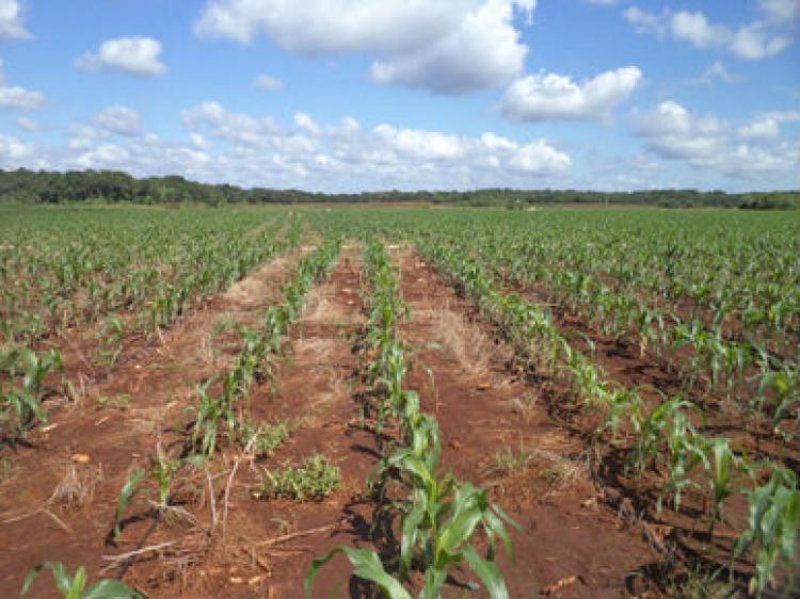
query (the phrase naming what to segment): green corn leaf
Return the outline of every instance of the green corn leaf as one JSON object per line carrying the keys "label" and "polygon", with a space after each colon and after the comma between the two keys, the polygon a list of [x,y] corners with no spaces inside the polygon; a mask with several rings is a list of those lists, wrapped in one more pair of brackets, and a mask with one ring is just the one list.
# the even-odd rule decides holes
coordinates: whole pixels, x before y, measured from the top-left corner
{"label": "green corn leaf", "polygon": [[141,597],[141,594],[130,588],[119,580],[102,580],[94,585],[80,596],[80,599],[137,599]]}
{"label": "green corn leaf", "polygon": [[420,596],[423,599],[440,599],[441,595],[441,590],[447,578],[447,567],[439,569],[432,567],[425,572],[425,584]]}
{"label": "green corn leaf", "polygon": [[[495,512],[500,509],[498,506],[492,505],[484,514],[484,520],[487,531],[491,533],[489,536],[495,535],[500,537],[507,555],[513,559],[514,555],[510,537],[502,521]],[[511,523],[518,528],[518,525],[512,519]]]}
{"label": "green corn leaf", "polygon": [[435,560],[437,564],[443,561],[448,561],[456,555],[458,547],[470,540],[475,529],[482,517],[482,511],[479,506],[474,504],[465,508],[456,507],[457,513],[442,528],[436,542],[437,546]]}
{"label": "green corn leaf", "polygon": [[68,596],[72,582],[63,564],[59,562],[44,562],[33,567],[28,573],[21,589],[20,594],[25,595],[42,570],[47,569],[51,571],[53,576],[54,581],[60,593],[64,596]]}
{"label": "green corn leaf", "polygon": [[377,554],[368,550],[351,548],[342,546],[334,549],[322,557],[313,560],[304,584],[306,596],[310,596],[314,581],[321,567],[338,554],[343,553],[348,557],[354,569],[354,575],[360,578],[377,584],[387,599],[412,599],[410,593],[395,579],[386,573]]}
{"label": "green corn leaf", "polygon": [[134,498],[138,490],[140,484],[146,473],[145,469],[137,469],[131,475],[124,484],[122,489],[118,498],[117,504],[114,515],[114,539],[121,533],[119,526],[121,515]]}
{"label": "green corn leaf", "polygon": [[425,502],[418,501],[410,513],[406,515],[403,523],[401,544],[400,565],[400,576],[402,580],[407,580],[413,554],[416,543],[419,533],[419,527],[426,514]]}
{"label": "green corn leaf", "polygon": [[81,593],[87,582],[86,570],[84,566],[80,566],[76,572],[71,582],[69,590],[67,594],[67,599],[81,599]]}
{"label": "green corn leaf", "polygon": [[475,549],[471,545],[467,545],[463,550],[463,554],[472,571],[478,576],[485,586],[489,594],[492,599],[508,599],[508,593],[502,576],[496,564],[481,558]]}

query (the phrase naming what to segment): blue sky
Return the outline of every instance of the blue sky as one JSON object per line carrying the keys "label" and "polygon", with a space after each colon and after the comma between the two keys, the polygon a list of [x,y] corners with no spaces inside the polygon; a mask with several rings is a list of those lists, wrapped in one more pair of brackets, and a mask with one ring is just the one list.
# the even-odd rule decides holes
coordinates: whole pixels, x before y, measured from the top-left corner
{"label": "blue sky", "polygon": [[0,0],[0,169],[121,169],[137,175],[180,174],[199,181],[335,192],[384,189],[561,188],[616,190],[674,187],[737,190],[800,188],[800,48],[797,43],[800,0],[708,0],[691,2],[647,0],[306,0],[298,3],[281,0]]}

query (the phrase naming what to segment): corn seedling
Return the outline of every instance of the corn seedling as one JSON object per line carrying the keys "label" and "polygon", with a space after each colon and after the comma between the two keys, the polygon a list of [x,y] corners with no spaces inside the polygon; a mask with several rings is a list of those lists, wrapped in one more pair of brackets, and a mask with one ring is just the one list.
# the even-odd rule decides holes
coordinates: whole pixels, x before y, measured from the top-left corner
{"label": "corn seedling", "polygon": [[98,581],[87,589],[88,579],[85,567],[80,565],[74,575],[70,575],[65,566],[59,562],[45,562],[34,567],[28,574],[20,591],[21,595],[26,595],[35,580],[43,570],[50,570],[52,574],[54,583],[60,595],[65,599],[140,599],[142,595],[118,580],[108,579]]}

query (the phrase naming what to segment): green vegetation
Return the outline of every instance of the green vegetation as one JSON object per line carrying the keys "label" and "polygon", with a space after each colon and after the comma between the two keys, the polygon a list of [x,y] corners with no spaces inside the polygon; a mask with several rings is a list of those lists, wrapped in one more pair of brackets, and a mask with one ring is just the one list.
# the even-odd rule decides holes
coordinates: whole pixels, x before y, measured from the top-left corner
{"label": "green vegetation", "polygon": [[99,581],[87,589],[87,574],[84,566],[80,566],[72,577],[61,562],[47,562],[35,566],[28,575],[20,592],[24,596],[43,569],[52,571],[53,580],[58,591],[64,599],[139,599],[142,595],[118,580],[108,579]]}
{"label": "green vegetation", "polygon": [[66,173],[40,172],[21,169],[15,171],[0,171],[0,200],[29,204],[88,203],[113,203],[164,204],[195,203],[216,206],[229,204],[310,203],[387,203],[426,202],[467,206],[499,206],[518,209],[533,205],[601,204],[606,205],[640,205],[673,208],[713,207],[763,210],[800,208],[800,191],[755,192],[740,194],[729,194],[719,190],[704,192],[689,189],[624,192],[599,192],[575,190],[532,190],[488,189],[469,191],[426,191],[402,192],[396,190],[353,194],[330,194],[258,188],[246,189],[231,185],[210,185],[193,182],[179,176],[157,177],[138,179],[119,171],[71,171]]}
{"label": "green vegetation", "polygon": [[[403,344],[398,335],[398,322],[409,313],[398,293],[397,275],[381,242],[371,239],[367,245],[365,273],[372,290],[368,299],[369,317],[364,336],[364,356],[371,360],[366,369],[366,378],[372,392],[365,406],[365,416],[375,413],[375,433],[383,456],[372,484],[375,496],[382,502],[377,513],[391,523],[399,515],[402,538],[396,577],[388,572],[378,553],[341,546],[313,561],[306,580],[306,594],[310,593],[319,570],[337,554],[344,553],[350,561],[356,576],[376,584],[388,598],[401,599],[412,597],[409,589],[412,563],[423,573],[424,581],[420,596],[426,599],[438,599],[452,568],[465,564],[482,582],[493,599],[507,598],[507,590],[502,574],[494,562],[496,539],[500,538],[507,554],[513,555],[506,523],[517,526],[500,508],[489,501],[486,492],[468,483],[461,483],[451,476],[438,474],[442,449],[438,422],[421,411],[418,393],[404,388],[407,369]],[[489,545],[485,557],[481,557],[475,544],[480,529]],[[387,442],[384,430],[390,417],[398,426],[398,435]]]}
{"label": "green vegetation", "polygon": [[[696,530],[681,533],[690,551],[670,557],[673,571],[702,572],[711,590],[728,578],[733,588],[761,596],[790,588],[800,522],[800,492],[794,468],[800,433],[800,215],[722,210],[688,211],[569,209],[525,211],[414,208],[373,210],[314,208],[213,210],[128,207],[1,207],[0,232],[0,449],[22,442],[33,427],[48,421],[48,400],[75,397],[69,362],[58,350],[78,330],[92,360],[111,376],[133,345],[158,342],[164,331],[267,260],[303,244],[302,258],[289,261],[281,298],[244,327],[232,319],[215,329],[231,333],[232,358],[217,376],[199,381],[174,443],[156,451],[147,468],[134,470],[120,492],[112,520],[111,542],[139,507],[154,525],[192,516],[186,488],[225,486],[224,505],[240,459],[264,461],[259,496],[320,501],[339,485],[340,470],[317,453],[298,464],[273,465],[268,460],[293,431],[291,422],[256,422],[250,404],[259,385],[274,384],[275,366],[314,286],[331,272],[346,239],[363,241],[366,322],[359,338],[363,429],[372,431],[381,456],[368,482],[377,524],[400,533],[395,546],[364,549],[341,548],[312,562],[306,585],[335,554],[346,554],[356,576],[376,584],[390,597],[439,597],[449,573],[470,572],[490,597],[505,597],[505,582],[496,562],[498,542],[510,555],[514,523],[483,489],[443,472],[440,426],[407,381],[413,358],[398,331],[410,314],[400,291],[398,267],[387,249],[400,242],[413,246],[513,349],[513,362],[547,386],[535,399],[587,423],[587,463],[597,485],[617,484],[638,501],[638,517],[657,523],[672,515],[701,521]],[[652,367],[671,382],[659,390],[629,384],[605,365],[609,346]],[[60,590],[87,597],[85,573],[72,576],[49,564]],[[527,468],[532,454],[497,454],[495,470]],[[555,486],[570,472],[570,465],[540,456],[551,468],[539,473]],[[123,394],[96,399],[99,406],[123,408],[134,400]],[[534,409],[534,399],[516,399],[517,412]],[[234,463],[231,474],[212,472],[212,466]]]}
{"label": "green vegetation", "polygon": [[258,496],[263,499],[278,498],[288,499],[296,501],[320,501],[329,495],[339,486],[340,480],[339,468],[331,464],[325,456],[316,453],[303,460],[298,466],[287,464],[280,468],[272,469],[264,469],[261,474],[262,483]]}

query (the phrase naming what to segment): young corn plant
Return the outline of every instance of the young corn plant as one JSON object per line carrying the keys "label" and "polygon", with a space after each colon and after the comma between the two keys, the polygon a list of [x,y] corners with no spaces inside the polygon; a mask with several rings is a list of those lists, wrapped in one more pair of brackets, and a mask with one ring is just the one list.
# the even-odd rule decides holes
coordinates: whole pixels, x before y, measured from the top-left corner
{"label": "young corn plant", "polygon": [[[345,553],[353,566],[355,575],[378,585],[388,597],[409,597],[410,593],[403,585],[408,585],[412,563],[416,563],[422,572],[424,583],[420,596],[426,599],[439,599],[451,568],[463,563],[481,580],[492,599],[505,599],[508,595],[504,580],[494,561],[497,537],[501,540],[508,556],[514,556],[505,523],[518,527],[499,507],[489,502],[485,492],[468,483],[459,483],[449,475],[438,479],[429,468],[425,458],[418,456],[413,448],[403,448],[388,459],[387,466],[399,469],[403,484],[408,487],[408,497],[391,505],[401,513],[402,529],[398,580],[386,572],[377,555],[371,552],[340,547],[313,561],[306,579],[306,588],[309,593],[320,568],[339,553]],[[487,553],[483,558],[474,545],[477,529],[482,529],[488,543]]]}
{"label": "young corn plant", "polygon": [[749,590],[751,595],[762,595],[771,586],[776,586],[775,569],[779,564],[784,565],[787,578],[787,588],[791,588],[796,570],[796,556],[797,534],[800,529],[800,494],[798,490],[796,473],[782,467],[773,467],[769,481],[765,484],[745,492],[749,500],[749,527],[741,536],[734,547],[733,560],[747,552],[754,553],[755,565],[755,575],[750,579]]}
{"label": "young corn plant", "polygon": [[34,567],[28,574],[20,591],[20,595],[26,595],[32,585],[43,570],[50,570],[52,574],[54,583],[60,595],[65,599],[141,599],[142,595],[118,580],[110,579],[100,580],[87,589],[88,579],[85,567],[80,565],[74,575],[70,575],[65,566],[59,562],[45,562]]}
{"label": "young corn plant", "polygon": [[64,367],[61,355],[56,349],[43,353],[38,353],[28,349],[15,349],[0,356],[0,372],[7,372],[12,384],[9,389],[0,382],[0,425],[0,436],[12,445],[24,437],[26,432],[37,422],[46,423],[47,417],[42,402],[48,391],[44,387],[44,379],[50,371],[54,369],[62,373],[62,384]]}
{"label": "young corn plant", "polygon": [[148,479],[156,493],[150,493],[155,499],[147,498],[157,519],[167,521],[192,520],[190,513],[178,505],[174,505],[174,499],[180,484],[178,474],[187,467],[197,467],[202,461],[197,455],[184,460],[170,458],[159,448],[155,456],[151,456],[151,466],[147,469],[136,469],[125,482],[118,497],[113,517],[112,529],[107,542],[114,543],[121,533],[124,514],[142,488],[144,482]]}

